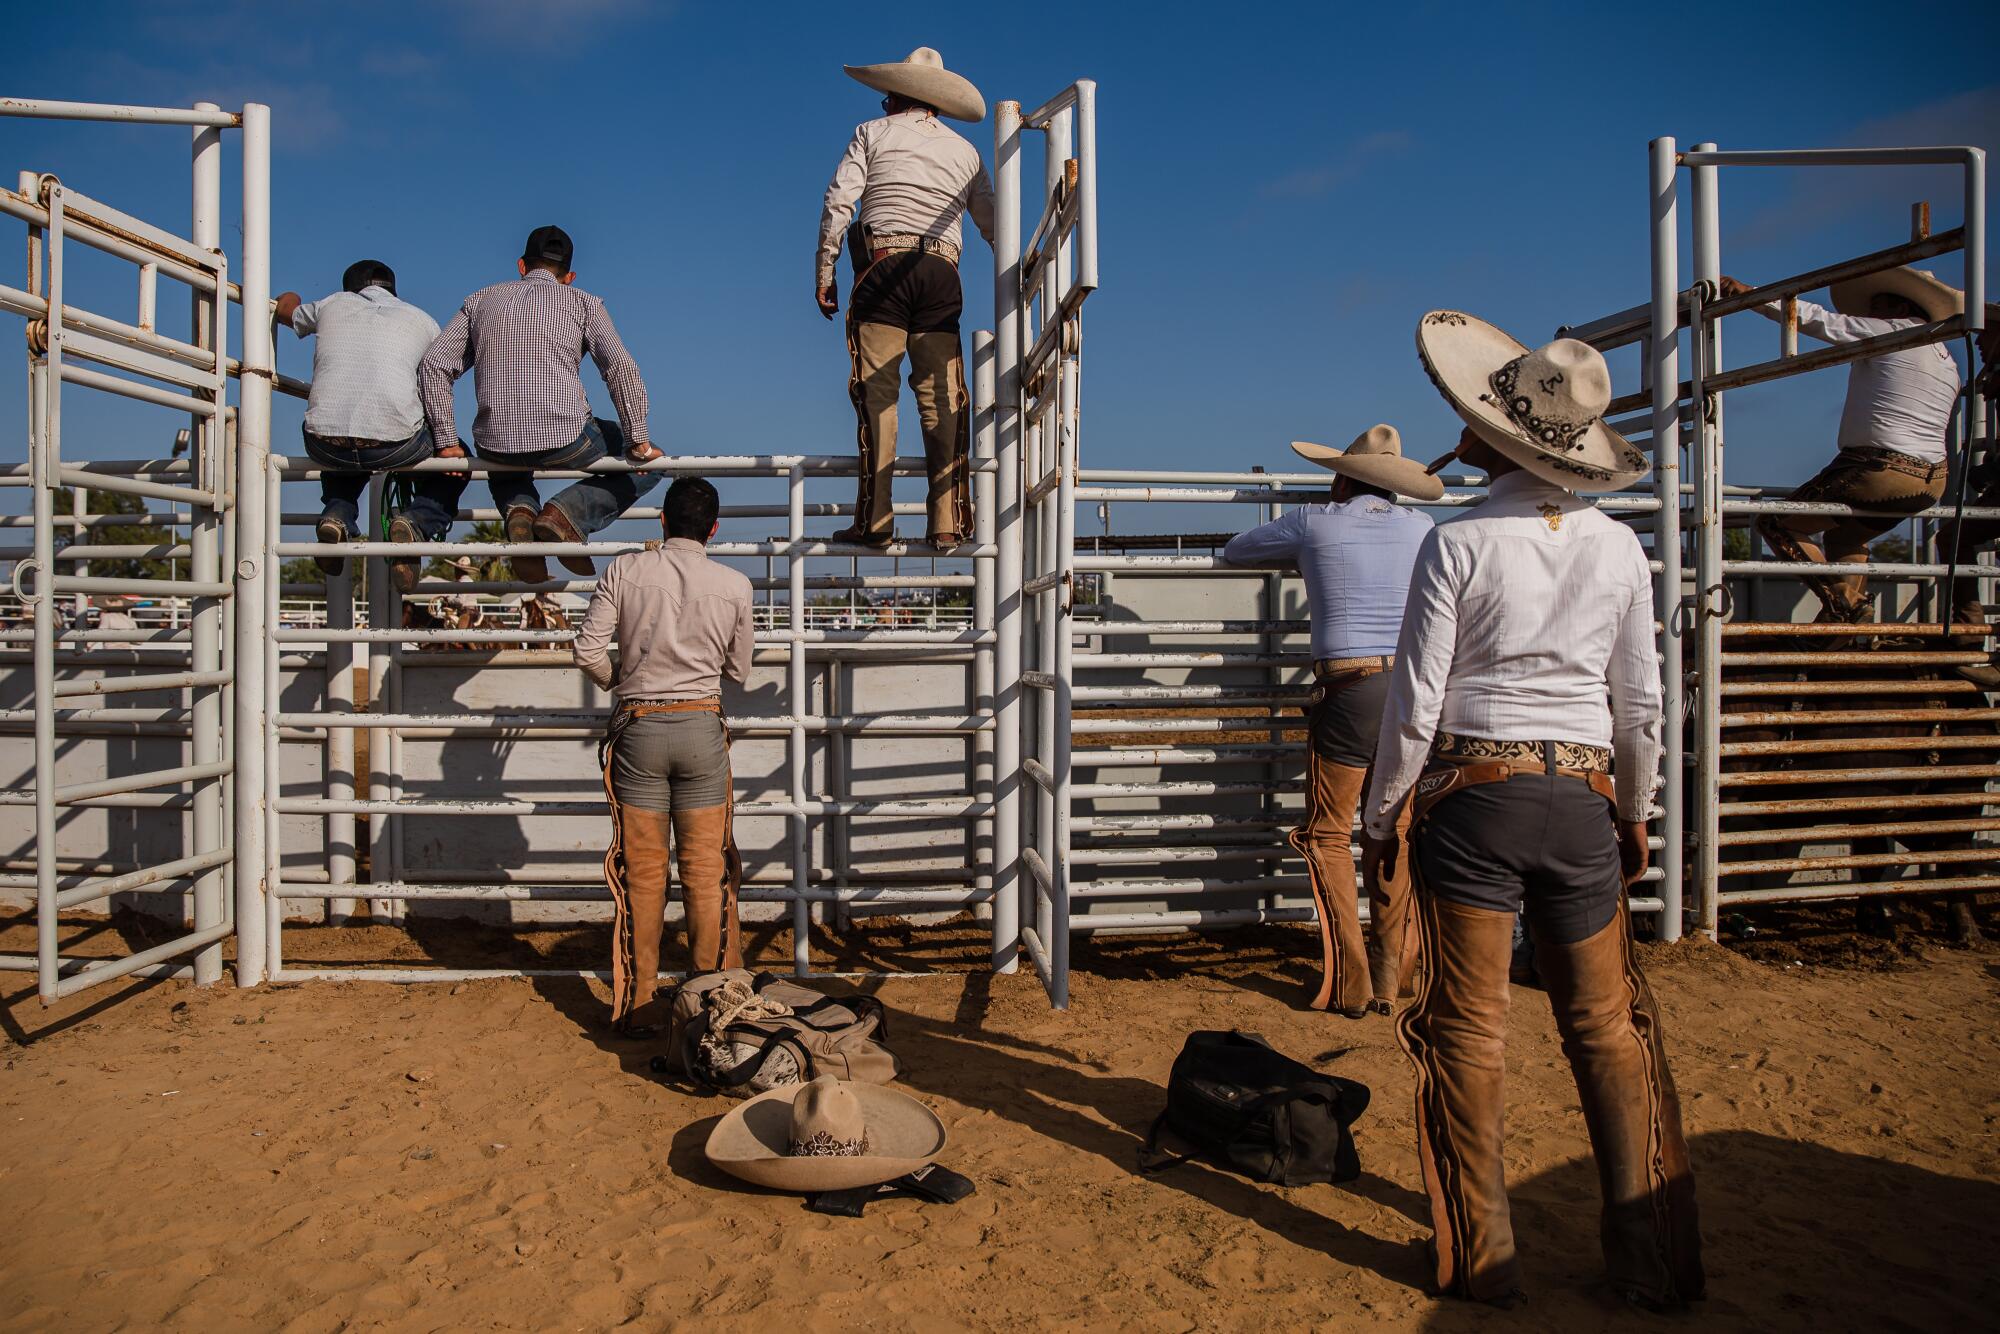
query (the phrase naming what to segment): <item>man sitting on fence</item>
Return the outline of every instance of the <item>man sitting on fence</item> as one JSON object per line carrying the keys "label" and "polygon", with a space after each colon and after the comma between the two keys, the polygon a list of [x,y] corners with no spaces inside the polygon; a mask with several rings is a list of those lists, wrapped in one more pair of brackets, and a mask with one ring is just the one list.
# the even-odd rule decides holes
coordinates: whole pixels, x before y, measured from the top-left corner
{"label": "man sitting on fence", "polygon": [[[650,1033],[631,1018],[655,994],[672,847],[680,875],[692,972],[742,966],[737,900],[741,866],[732,837],[731,770],[720,696],[722,674],[742,684],[750,667],[753,645],[751,584],[743,574],[707,558],[703,547],[716,531],[720,499],[708,481],[690,477],[675,481],[661,504],[665,541],[656,548],[619,555],[607,566],[572,645],[575,662],[599,687],[613,690],[619,699],[601,753],[614,824],[605,870],[614,901],[613,1022],[617,1031],[639,1037]],[[621,658],[614,673],[608,652],[615,638]]]}
{"label": "man sitting on fence", "polygon": [[[542,226],[530,233],[518,264],[520,279],[475,291],[423,357],[419,372],[423,401],[434,434],[447,439],[455,429],[452,384],[465,370],[474,370],[478,409],[473,431],[474,448],[483,460],[550,470],[580,469],[620,452],[635,465],[662,457],[649,442],[646,388],[601,299],[573,286],[573,243],[559,227]],[[659,480],[654,474],[603,474],[583,478],[541,506],[532,471],[495,471],[487,479],[509,544],[544,542],[579,543],[611,523]],[[619,422],[593,417],[578,371],[583,353],[589,352],[609,388]],[[532,583],[548,579],[545,560],[517,555],[511,561],[517,578]],[[564,568],[587,579],[596,573],[588,555],[561,556]]]}
{"label": "man sitting on fence", "polygon": [[[290,326],[299,337],[316,336],[312,383],[302,432],[306,454],[321,466],[322,514],[315,531],[320,543],[345,543],[359,537],[360,500],[371,476],[436,457],[465,457],[466,450],[453,434],[434,437],[427,427],[417,385],[417,367],[439,331],[427,312],[396,297],[394,271],[378,260],[361,260],[343,274],[342,290],[310,304],[289,290],[275,298],[275,324]],[[447,534],[468,479],[463,473],[424,472],[391,479],[386,540],[401,543],[439,540]],[[409,592],[417,582],[421,561],[408,556],[388,560],[390,578],[399,591]],[[345,566],[339,557],[318,557],[321,571],[336,576]],[[434,438],[450,442],[434,450]]]}
{"label": "man sitting on fence", "polygon": [[937,51],[921,47],[903,61],[844,69],[853,78],[884,93],[883,117],[858,126],[824,196],[815,281],[815,302],[829,321],[838,312],[836,266],[845,234],[855,273],[846,328],[851,362],[850,396],[857,414],[860,463],[854,519],[833,540],[880,547],[895,541],[891,482],[897,444],[899,369],[907,352],[910,384],[920,411],[929,478],[927,540],[938,547],[954,547],[969,535],[970,511],[967,466],[970,418],[960,339],[960,216],[967,212],[990,245],[993,219],[992,185],[976,148],[938,121],[939,115],[976,123],[984,118],[984,99],[970,82],[945,68]]}
{"label": "man sitting on fence", "polygon": [[1399,434],[1389,425],[1375,425],[1344,451],[1300,441],[1291,446],[1301,457],[1338,473],[1326,504],[1305,505],[1229,541],[1222,558],[1235,565],[1296,567],[1305,581],[1311,612],[1314,683],[1309,717],[1306,821],[1289,839],[1305,859],[1321,925],[1324,981],[1310,1005],[1352,1017],[1391,1012],[1415,964],[1409,945],[1407,876],[1401,872],[1367,880],[1372,937],[1364,950],[1357,905],[1351,829],[1374,755],[1396,641],[1418,547],[1433,525],[1426,515],[1394,503],[1397,495],[1435,502],[1444,488],[1422,465],[1402,457]]}
{"label": "man sitting on fence", "polygon": [[1489,475],[1488,499],[1432,530],[1418,555],[1365,808],[1364,871],[1395,853],[1395,821],[1414,796],[1408,844],[1424,971],[1416,1002],[1398,1018],[1398,1037],[1415,1067],[1419,1161],[1433,1213],[1435,1281],[1443,1292],[1511,1307],[1522,1284],[1504,1183],[1504,1047],[1515,914],[1525,909],[1562,1046],[1572,1068],[1601,1181],[1601,1242],[1612,1285],[1631,1302],[1669,1307],[1704,1295],[1693,1180],[1656,1005],[1633,953],[1626,890],[1647,867],[1646,825],[1664,747],[1649,561],[1634,533],[1572,492],[1622,489],[1647,473],[1648,460],[1601,421],[1611,397],[1609,371],[1596,349],[1566,338],[1531,351],[1491,325],[1456,311],[1431,311],[1419,324],[1419,350],[1429,375],[1466,424],[1457,455]]}
{"label": "man sitting on fence", "polygon": [[[1960,386],[1957,366],[1943,344],[1933,343],[1880,354],[1852,364],[1834,460],[1786,498],[1792,501],[1843,504],[1883,513],[1880,517],[1766,514],[1757,521],[1758,530],[1781,560],[1865,564],[1869,543],[1888,532],[1902,517],[1927,510],[1942,497],[1947,479],[1946,435]],[[1963,294],[1922,271],[1899,267],[1834,284],[1829,292],[1834,311],[1804,300],[1797,301],[1799,330],[1829,343],[1851,343],[1951,318],[1963,311]],[[1808,575],[1803,578],[1823,603],[1822,621],[1862,622],[1874,619],[1863,572],[1844,576]],[[1753,289],[1726,275],[1719,281],[1724,296],[1739,295]],[[1782,303],[1773,301],[1756,309],[1782,321]],[[1824,549],[1809,537],[1824,533]]]}

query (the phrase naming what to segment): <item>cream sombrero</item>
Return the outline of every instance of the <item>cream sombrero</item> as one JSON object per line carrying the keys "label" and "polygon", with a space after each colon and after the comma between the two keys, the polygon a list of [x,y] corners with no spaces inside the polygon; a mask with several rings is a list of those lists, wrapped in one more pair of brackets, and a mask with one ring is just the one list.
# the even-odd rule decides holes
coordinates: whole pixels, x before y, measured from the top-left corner
{"label": "cream sombrero", "polygon": [[1291,447],[1300,457],[1334,472],[1420,501],[1435,501],[1444,495],[1444,485],[1420,464],[1403,456],[1399,434],[1393,426],[1378,423],[1361,434],[1344,451],[1305,441],[1293,441]]}
{"label": "cream sombrero", "polygon": [[704,1153],[719,1168],[754,1184],[800,1193],[843,1190],[894,1180],[930,1163],[946,1144],[945,1126],[924,1104],[900,1091],[869,1083],[839,1080],[829,1075],[804,1084],[782,1085],[750,1099],[728,1113],[711,1132]]}
{"label": "cream sombrero", "polygon": [[919,47],[902,61],[864,66],[842,66],[847,74],[868,87],[923,103],[936,109],[941,115],[969,122],[983,121],[986,109],[982,95],[970,81],[946,68],[939,53],[930,47]]}
{"label": "cream sombrero", "polygon": [[1423,316],[1416,335],[1420,358],[1434,385],[1481,439],[1518,464],[1555,485],[1580,493],[1618,490],[1643,477],[1651,468],[1646,456],[1603,422],[1602,416],[1611,399],[1610,373],[1601,353],[1581,341],[1561,338],[1532,351],[1493,325],[1462,312],[1436,309]]}
{"label": "cream sombrero", "polygon": [[1887,293],[1905,298],[1917,306],[1931,322],[1941,321],[1963,314],[1965,294],[1938,279],[1929,271],[1903,267],[1877,272],[1834,284],[1829,289],[1831,304],[1841,314],[1868,316],[1871,299],[1878,293]]}

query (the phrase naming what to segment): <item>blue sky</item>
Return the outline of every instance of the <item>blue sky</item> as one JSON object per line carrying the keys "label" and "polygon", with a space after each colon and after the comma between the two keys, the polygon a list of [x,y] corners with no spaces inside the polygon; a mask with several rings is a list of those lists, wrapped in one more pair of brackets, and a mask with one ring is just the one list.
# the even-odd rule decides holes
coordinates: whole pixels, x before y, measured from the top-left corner
{"label": "blue sky", "polygon": [[[445,321],[466,292],[509,275],[527,229],[556,220],[576,237],[578,283],[605,297],[650,386],[653,436],[672,453],[839,452],[852,447],[843,341],[809,304],[818,200],[854,124],[875,114],[876,97],[840,71],[932,44],[995,101],[1038,102],[1079,76],[1099,80],[1103,287],[1088,306],[1084,386],[1087,465],[1292,468],[1290,438],[1343,442],[1376,420],[1393,422],[1424,458],[1447,448],[1457,429],[1416,362],[1412,331],[1424,309],[1456,305],[1529,339],[1644,298],[1647,283],[1646,142],[1660,133],[1748,148],[2000,140],[2000,87],[1989,60],[2000,22],[1971,4],[1900,3],[1892,25],[1871,5],[1471,6],[1194,5],[928,6],[925,18],[875,19],[867,6],[494,0],[191,5],[163,3],[36,6],[15,18],[9,94],[87,100],[273,105],[276,286],[321,296],[357,256],[389,260],[405,295]],[[1957,224],[1962,206],[1951,174],[1919,170],[1819,173],[1744,170],[1724,178],[1724,254],[1739,277],[1775,276],[1904,239],[1911,200],[1929,197],[1938,229]],[[184,227],[188,193],[184,131],[0,120],[1,169],[35,168],[161,224]],[[1842,390],[1838,373],[1731,397],[1732,480],[1800,480],[1829,452]],[[66,400],[68,455],[163,453],[173,427],[161,413],[77,396]],[[990,323],[990,252],[975,239],[967,248],[967,330]],[[1775,328],[1750,315],[1731,325],[1735,361],[1775,351]],[[21,421],[23,375],[0,374],[0,421]],[[123,282],[81,289],[108,313],[130,315]],[[311,348],[284,334],[280,367],[303,375]],[[225,189],[226,243],[236,245],[234,137]],[[298,408],[283,404],[277,440],[295,452]],[[965,130],[990,161],[991,121]]]}

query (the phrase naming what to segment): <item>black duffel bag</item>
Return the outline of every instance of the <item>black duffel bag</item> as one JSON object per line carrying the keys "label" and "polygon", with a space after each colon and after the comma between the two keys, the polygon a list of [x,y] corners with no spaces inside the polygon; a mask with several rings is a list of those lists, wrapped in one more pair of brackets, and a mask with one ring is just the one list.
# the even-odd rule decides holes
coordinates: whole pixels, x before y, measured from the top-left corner
{"label": "black duffel bag", "polygon": [[[1200,1157],[1260,1181],[1292,1186],[1323,1182],[1346,1183],[1360,1176],[1360,1163],[1348,1128],[1369,1105],[1371,1090],[1359,1082],[1319,1073],[1275,1050],[1259,1036],[1236,1031],[1198,1031],[1190,1034],[1169,1075],[1166,1109],[1154,1123],[1141,1154],[1140,1169],[1149,1173]],[[1159,1146],[1164,1131],[1190,1147],[1188,1153],[1163,1153]]]}

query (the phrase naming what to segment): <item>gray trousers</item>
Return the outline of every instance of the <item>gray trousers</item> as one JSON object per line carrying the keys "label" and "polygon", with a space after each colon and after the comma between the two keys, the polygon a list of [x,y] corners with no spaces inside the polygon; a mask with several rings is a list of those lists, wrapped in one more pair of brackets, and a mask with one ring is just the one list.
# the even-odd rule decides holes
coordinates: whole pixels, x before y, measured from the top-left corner
{"label": "gray trousers", "polygon": [[719,716],[712,713],[647,714],[628,723],[613,751],[611,773],[614,794],[622,805],[658,812],[709,808],[722,805],[729,797],[730,771],[727,734]]}
{"label": "gray trousers", "polygon": [[1610,923],[1620,910],[1623,882],[1611,805],[1582,781],[1567,777],[1534,773],[1470,787],[1444,798],[1411,830],[1411,850],[1429,894],[1473,908],[1526,914],[1537,937],[1566,945],[1591,937]]}

